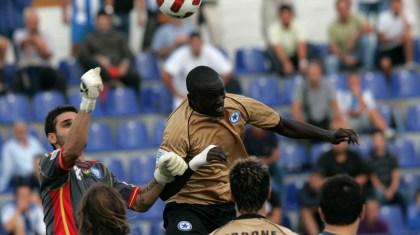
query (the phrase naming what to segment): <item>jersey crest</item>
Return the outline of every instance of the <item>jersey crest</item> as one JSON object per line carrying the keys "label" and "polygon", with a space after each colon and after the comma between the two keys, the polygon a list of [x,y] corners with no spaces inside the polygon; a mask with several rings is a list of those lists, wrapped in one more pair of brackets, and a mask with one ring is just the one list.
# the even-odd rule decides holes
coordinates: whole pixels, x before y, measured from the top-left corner
{"label": "jersey crest", "polygon": [[241,116],[240,111],[237,110],[233,112],[230,114],[229,121],[232,122],[230,123],[234,125],[237,124],[240,120]]}

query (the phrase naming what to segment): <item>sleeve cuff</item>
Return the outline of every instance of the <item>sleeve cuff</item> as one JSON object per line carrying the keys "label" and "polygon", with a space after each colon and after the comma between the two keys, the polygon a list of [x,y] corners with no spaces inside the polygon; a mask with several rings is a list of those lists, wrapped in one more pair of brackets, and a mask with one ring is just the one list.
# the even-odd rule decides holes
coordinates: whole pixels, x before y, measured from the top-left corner
{"label": "sleeve cuff", "polygon": [[141,191],[140,187],[134,187],[131,192],[129,197],[128,199],[127,206],[130,210],[132,208],[136,200],[137,196]]}
{"label": "sleeve cuff", "polygon": [[65,165],[64,159],[62,157],[62,153],[63,149],[60,149],[58,158],[58,164],[60,168],[61,169],[65,171],[70,171],[71,169],[74,165],[75,164],[69,165],[70,166]]}

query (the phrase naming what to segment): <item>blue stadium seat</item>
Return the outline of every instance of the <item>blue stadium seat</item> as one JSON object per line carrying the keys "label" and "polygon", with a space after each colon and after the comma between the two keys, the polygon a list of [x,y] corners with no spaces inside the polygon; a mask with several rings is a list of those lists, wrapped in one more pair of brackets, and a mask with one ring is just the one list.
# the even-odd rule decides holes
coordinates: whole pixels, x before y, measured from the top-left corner
{"label": "blue stadium seat", "polygon": [[65,79],[67,84],[72,85],[79,85],[80,83],[80,78],[83,73],[83,70],[80,65],[77,61],[71,61],[71,59],[62,59],[59,63],[58,69],[60,73]]}
{"label": "blue stadium seat", "polygon": [[371,143],[370,139],[360,139],[359,141],[359,145],[350,145],[350,148],[355,150],[357,152],[364,158],[368,158],[373,148],[372,141]]}
{"label": "blue stadium seat", "polygon": [[[67,95],[70,105],[75,106],[73,107],[79,108],[81,100],[80,91],[77,89],[73,89],[69,90]],[[101,100],[98,100],[95,107],[94,111],[91,113],[92,117],[103,117],[104,115],[103,107],[100,101]]]}
{"label": "blue stadium seat", "polygon": [[123,121],[118,124],[117,133],[117,145],[119,149],[129,150],[134,149],[145,149],[151,147],[150,140],[147,129],[145,124],[141,121],[129,120],[131,121]]}
{"label": "blue stadium seat", "polygon": [[418,104],[416,105],[408,106],[406,118],[407,117],[406,127],[408,131],[413,131],[420,132],[420,104]]}
{"label": "blue stadium seat", "polygon": [[287,210],[295,210],[299,208],[299,204],[298,200],[299,196],[299,192],[303,185],[303,183],[301,182],[297,182],[293,183],[290,183],[285,186],[286,190],[285,189],[286,193],[284,199],[284,208]]}
{"label": "blue stadium seat", "polygon": [[143,221],[144,220],[153,222],[156,221],[161,221],[164,207],[164,204],[159,198],[154,204],[147,212],[143,213],[139,213],[138,218]]}
{"label": "blue stadium seat", "polygon": [[256,48],[241,48],[236,51],[235,58],[235,67],[237,75],[246,75],[259,74],[268,73],[269,69],[265,53],[262,49]]}
{"label": "blue stadium seat", "polygon": [[321,143],[313,145],[310,151],[310,161],[312,164],[316,164],[320,156],[325,153],[331,149],[331,144],[327,143]]}
{"label": "blue stadium seat", "polygon": [[385,121],[388,125],[389,127],[392,123],[393,119],[393,114],[392,107],[389,105],[385,105],[379,105],[377,108],[379,112],[384,119]]}
{"label": "blue stadium seat", "polygon": [[153,157],[149,157],[144,156],[136,158],[130,159],[129,164],[129,172],[128,170],[129,176],[127,177],[131,180],[128,182],[138,185],[143,185],[147,183],[153,178],[153,174],[155,167],[155,158]]}
{"label": "blue stadium seat", "polygon": [[[420,218],[418,209],[416,205],[414,204],[409,206],[407,214],[407,224],[409,229],[413,231],[413,234],[419,234],[420,232]],[[415,231],[417,232],[414,232]]]}
{"label": "blue stadium seat", "polygon": [[288,144],[283,144],[281,148],[280,147],[281,155],[280,153],[281,161],[280,159],[281,164],[286,171],[291,172],[297,172],[301,171],[305,162],[307,161],[305,149],[301,146],[297,144],[291,143],[286,143]]}
{"label": "blue stadium seat", "polygon": [[162,221],[158,222],[156,222],[151,224],[150,226],[149,235],[165,235],[165,229],[163,227]]}
{"label": "blue stadium seat", "polygon": [[260,101],[265,104],[269,106],[279,106],[281,103],[281,99],[278,80],[275,78],[261,78],[250,81],[248,91],[248,95],[253,98]]}
{"label": "blue stadium seat", "polygon": [[56,107],[60,105],[64,105],[65,103],[63,95],[61,93],[54,91],[46,91],[44,92],[36,93],[33,99],[33,103],[35,118],[38,121],[44,121],[45,118],[49,111]]}
{"label": "blue stadium seat", "polygon": [[292,103],[293,99],[293,95],[299,78],[295,77],[292,78],[284,79],[283,86],[281,90],[280,96],[280,101],[281,105],[289,105]]}
{"label": "blue stadium seat", "polygon": [[163,132],[166,124],[166,120],[162,119],[160,120],[159,120],[155,123],[154,128],[153,141],[153,145],[157,147],[162,143],[163,137]]}
{"label": "blue stadium seat", "polygon": [[127,175],[124,168],[122,161],[118,159],[111,159],[106,162],[107,164],[107,166],[116,177],[121,181],[128,181]]}
{"label": "blue stadium seat", "polygon": [[342,73],[338,74],[334,74],[329,76],[328,79],[333,86],[334,87],[338,90],[346,90],[348,89],[347,78],[346,74]]}
{"label": "blue stadium seat", "polygon": [[321,43],[315,44],[311,43],[313,44],[308,45],[309,47],[312,51],[313,56],[316,58],[325,58],[329,53],[330,52],[329,45],[325,43]]}
{"label": "blue stadium seat", "polygon": [[397,206],[382,206],[380,209],[379,213],[379,217],[383,219],[387,224],[391,235],[403,234],[402,231],[406,230],[405,227],[403,218],[402,213],[399,207]]}
{"label": "blue stadium seat", "polygon": [[398,70],[393,74],[392,81],[392,85],[393,85],[392,89],[394,93],[394,96],[400,98],[404,98],[418,96],[420,95],[420,79],[417,74],[413,71],[405,70]]}
{"label": "blue stadium seat", "polygon": [[17,75],[17,70],[16,65],[12,64],[7,64],[4,68],[3,73],[4,77],[3,77],[6,84],[10,87],[12,86],[13,82],[14,82]]}
{"label": "blue stadium seat", "polygon": [[419,175],[409,174],[402,174],[400,180],[400,191],[405,193],[404,194],[404,195],[408,202],[409,201],[414,201],[415,199],[415,194],[418,188],[420,188],[420,177]]}
{"label": "blue stadium seat", "polygon": [[87,152],[93,152],[108,151],[113,150],[115,149],[115,145],[114,143],[111,129],[109,125],[105,123],[101,122],[92,122],[89,128],[88,137],[88,141],[86,149]]}
{"label": "blue stadium seat", "polygon": [[162,85],[163,86],[153,87],[143,88],[141,92],[141,96],[140,100],[141,106],[141,112],[149,114],[154,113],[160,113],[167,114],[171,112],[172,110],[173,99],[172,95],[167,88]]}
{"label": "blue stadium seat", "polygon": [[374,72],[367,72],[369,73],[364,73],[362,76],[362,85],[363,89],[369,89],[374,95],[376,99],[387,99],[392,98],[391,92],[386,81],[384,76],[382,74]]}
{"label": "blue stadium seat", "polygon": [[414,51],[415,50],[414,58],[417,63],[420,63],[420,38],[419,38],[417,39],[416,39],[414,43],[415,43]]}
{"label": "blue stadium seat", "polygon": [[139,105],[137,101],[137,97],[135,93],[131,88],[123,87],[119,87],[112,90],[110,90],[107,96],[105,104],[105,110],[107,115],[112,116],[120,116],[135,115],[139,114]]}
{"label": "blue stadium seat", "polygon": [[0,97],[0,123],[11,123],[17,121],[31,121],[32,119],[31,106],[29,100],[26,96],[22,95],[9,93],[9,94]]}
{"label": "blue stadium seat", "polygon": [[152,53],[148,52],[141,52],[136,55],[136,59],[135,61],[137,72],[141,75],[141,79],[148,80],[160,80],[160,73],[157,60],[156,59]]}
{"label": "blue stadium seat", "polygon": [[389,148],[391,152],[395,155],[401,167],[414,167],[418,165],[420,163],[417,158],[414,144],[411,140],[399,138],[395,142],[391,143]]}

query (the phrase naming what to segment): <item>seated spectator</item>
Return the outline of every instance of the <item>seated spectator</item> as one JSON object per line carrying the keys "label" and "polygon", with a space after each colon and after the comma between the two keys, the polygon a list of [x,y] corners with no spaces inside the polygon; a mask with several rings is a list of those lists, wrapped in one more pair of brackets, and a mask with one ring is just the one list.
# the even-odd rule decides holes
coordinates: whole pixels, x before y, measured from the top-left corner
{"label": "seated spectator", "polygon": [[322,67],[319,62],[312,62],[308,64],[307,76],[307,80],[302,81],[297,85],[293,94],[294,94],[292,105],[292,114],[294,119],[299,121],[306,122],[325,129],[328,129],[333,126],[345,126],[338,105],[335,93],[335,90],[327,80],[323,78]]}
{"label": "seated spectator", "polygon": [[31,202],[32,191],[30,187],[26,185],[21,185],[16,188],[15,195],[15,201],[7,204],[2,208],[1,213],[1,219],[3,228],[10,234],[21,235],[41,235],[46,234],[46,227],[43,221],[44,214],[43,213],[42,207]]}
{"label": "seated spectator", "polygon": [[17,46],[19,57],[18,63],[19,71],[18,78],[14,85],[16,90],[31,96],[38,91],[43,90],[49,90],[53,89],[60,90],[64,95],[65,89],[65,82],[56,69],[51,66],[51,59],[53,55],[53,51],[51,38],[44,32],[41,31],[39,25],[39,18],[37,12],[33,9],[30,8],[25,11],[25,28],[17,30],[14,34],[14,41]]}
{"label": "seated spectator", "polygon": [[295,71],[299,71],[303,72],[306,68],[307,64],[307,54],[306,39],[304,31],[302,27],[294,17],[294,11],[291,5],[281,5],[278,9],[278,21],[270,25],[267,36],[269,44],[269,54],[271,58],[273,67],[276,72],[280,74],[289,75],[293,74]]}
{"label": "seated spectator", "polygon": [[377,26],[378,40],[378,47],[379,53],[378,58],[379,66],[386,74],[390,74],[393,66],[407,64],[405,65],[413,64],[413,40],[412,29],[415,19],[410,13],[403,10],[403,4],[401,0],[390,0],[390,9],[380,14],[378,20]]}
{"label": "seated spectator", "polygon": [[384,131],[388,130],[387,124],[381,115],[376,109],[375,104],[375,100],[373,94],[368,90],[363,91],[361,85],[360,77],[357,72],[353,71],[348,74],[347,81],[348,86],[349,90],[342,91],[338,92],[337,97],[342,114],[345,118],[347,123],[349,123],[350,127],[354,129],[359,132],[369,130],[373,127],[380,130]]}
{"label": "seated spectator", "polygon": [[300,217],[299,224],[299,230],[300,234],[305,235],[318,235],[320,231],[322,231],[324,226],[318,210],[319,205],[320,201],[320,192],[324,181],[324,177],[316,169],[310,173],[308,181],[304,185],[299,194]]}
{"label": "seated spectator", "polygon": [[83,197],[78,210],[79,223],[79,230],[80,234],[123,235],[127,235],[130,231],[130,227],[127,220],[126,204],[117,190],[104,184],[98,184],[93,186],[87,191]]}
{"label": "seated spectator", "polygon": [[8,47],[8,40],[4,37],[0,36],[0,96],[4,94],[6,91],[6,85],[4,75],[4,68],[6,64],[6,55]]}
{"label": "seated spectator", "polygon": [[336,145],[332,145],[332,149],[329,151],[321,155],[317,163],[317,167],[321,173],[325,177],[329,177],[337,175],[342,174],[348,175],[354,178],[360,185],[365,186],[368,181],[368,168],[365,162],[359,154],[349,149],[347,142],[343,142]]}
{"label": "seated spectator", "polygon": [[408,213],[408,219],[407,223],[408,227],[412,230],[416,230],[420,231],[420,189],[417,189],[415,196],[415,200],[413,205],[409,207],[411,208],[410,209]]}
{"label": "seated spectator", "polygon": [[388,227],[385,221],[384,221],[380,218],[379,217],[379,211],[380,205],[378,201],[374,199],[368,199],[365,203],[365,214],[364,218],[359,225],[359,228],[358,233],[361,234],[376,234],[376,235],[380,234],[384,235],[388,234]]}
{"label": "seated spectator", "polygon": [[35,188],[39,187],[39,183],[34,174],[33,160],[37,154],[44,153],[46,152],[38,140],[27,133],[27,127],[25,123],[18,122],[13,125],[14,137],[4,143],[2,151],[2,161],[1,168],[2,166],[0,181],[0,191],[4,191],[9,187],[13,187],[20,184],[27,184]]}
{"label": "seated spectator", "polygon": [[140,79],[135,69],[133,57],[126,40],[123,34],[112,29],[111,16],[104,11],[100,11],[97,16],[96,21],[96,27],[95,31],[89,34],[82,42],[80,46],[79,60],[84,70],[86,70],[100,66],[101,68],[101,76],[106,86],[111,87],[124,85],[132,88],[134,91],[139,92],[140,86]]}
{"label": "seated spectator", "polygon": [[186,77],[189,71],[198,66],[204,65],[212,68],[221,75],[223,80],[226,85],[226,91],[233,93],[240,93],[241,91],[239,83],[233,74],[233,68],[232,64],[229,60],[221,51],[209,44],[204,44],[202,37],[199,33],[195,32],[189,35],[188,44],[177,49],[173,52],[164,64],[163,73],[163,81],[175,98],[173,106],[175,108],[187,97],[186,81]]}
{"label": "seated spectator", "polygon": [[178,19],[173,17],[169,17],[169,19],[167,23],[160,26],[155,33],[152,40],[151,49],[156,55],[160,60],[165,60],[175,49],[188,43],[190,34],[196,31],[196,27],[190,22],[185,20]]}
{"label": "seated spectator", "polygon": [[387,145],[383,131],[375,131],[372,136],[373,150],[370,155],[368,162],[369,167],[371,172],[370,179],[374,190],[375,196],[377,196],[383,204],[395,204],[399,205],[402,211],[405,215],[406,210],[406,206],[404,198],[402,194],[398,192],[400,184],[400,173],[398,165],[398,161],[396,157],[387,150]]}
{"label": "seated spectator", "polygon": [[340,70],[352,68],[356,68],[362,65],[364,69],[369,69],[373,67],[374,48],[371,44],[368,35],[371,30],[370,24],[360,16],[351,12],[351,0],[336,0],[336,8],[338,16],[331,24],[329,27],[329,43],[332,54],[326,60],[327,75],[335,74]]}

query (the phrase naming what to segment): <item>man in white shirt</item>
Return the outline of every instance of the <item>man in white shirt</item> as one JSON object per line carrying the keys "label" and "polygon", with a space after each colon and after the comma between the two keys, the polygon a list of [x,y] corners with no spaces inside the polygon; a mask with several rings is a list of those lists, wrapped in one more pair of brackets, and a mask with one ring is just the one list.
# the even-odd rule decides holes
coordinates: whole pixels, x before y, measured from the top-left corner
{"label": "man in white shirt", "polygon": [[415,20],[413,16],[403,10],[403,4],[402,0],[390,0],[391,7],[390,10],[380,13],[378,21],[377,28],[379,47],[379,66],[385,71],[389,71],[392,65],[412,64],[413,60],[413,39],[412,30]]}
{"label": "man in white shirt", "polygon": [[186,98],[187,92],[185,79],[188,73],[194,68],[202,65],[209,66],[221,75],[226,85],[226,90],[233,93],[240,93],[240,90],[237,79],[233,79],[233,65],[221,51],[214,47],[208,44],[204,44],[201,35],[195,32],[190,35],[188,44],[179,48],[173,52],[164,65],[163,72],[163,81],[175,98],[174,100],[173,107],[175,108]]}
{"label": "man in white shirt", "polygon": [[0,185],[0,191],[7,189],[9,185],[15,186],[15,185],[23,183],[28,184],[35,187],[39,184],[34,175],[34,168],[33,164],[35,156],[38,154],[45,153],[45,151],[41,144],[38,140],[27,133],[27,127],[25,123],[21,122],[15,123],[13,128],[14,134],[14,138],[6,141],[3,147],[2,153]]}
{"label": "man in white shirt", "polygon": [[304,31],[300,24],[294,19],[294,12],[292,6],[284,4],[278,8],[278,16],[279,20],[271,25],[268,30],[268,34],[267,36],[270,49],[269,52],[273,62],[273,66],[276,72],[286,74],[284,75],[289,75],[293,73],[297,70],[303,71],[307,65],[307,52],[306,39]]}

